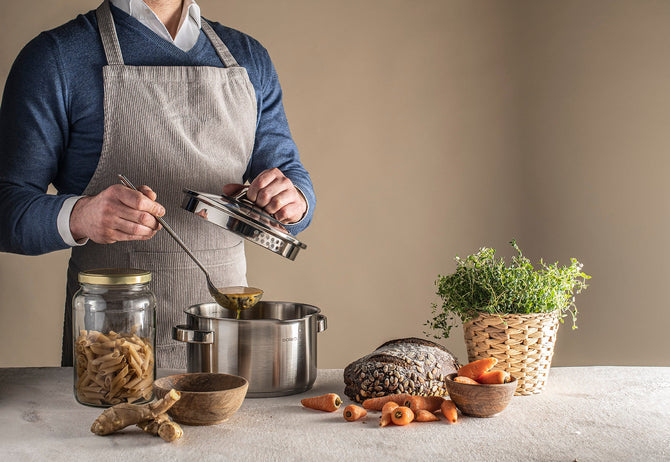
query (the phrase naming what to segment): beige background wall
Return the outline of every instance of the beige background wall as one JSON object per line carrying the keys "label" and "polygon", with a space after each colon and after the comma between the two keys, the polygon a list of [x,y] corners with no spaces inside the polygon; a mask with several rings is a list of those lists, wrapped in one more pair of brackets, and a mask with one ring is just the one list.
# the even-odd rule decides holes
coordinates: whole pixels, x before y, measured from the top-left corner
{"label": "beige background wall", "polygon": [[[292,130],[317,189],[318,204],[313,225],[299,237],[309,246],[293,263],[248,244],[250,284],[265,288],[267,299],[307,302],[319,306],[328,317],[329,327],[319,338],[319,367],[342,367],[393,337],[421,336],[433,302],[436,276],[454,271],[453,258],[489,245],[509,257],[508,241],[515,237],[531,259],[564,262],[578,256],[593,277],[589,290],[579,298],[579,330],[560,329],[554,365],[631,364],[669,366],[666,326],[670,324],[670,311],[664,289],[670,278],[666,240],[669,231],[667,170],[670,166],[668,124],[670,118],[669,3],[657,1],[592,1],[588,2],[401,0],[333,1],[201,0],[204,15],[253,35],[271,51],[285,92],[285,103]],[[2,328],[0,366],[45,366],[58,365],[67,251],[36,257],[0,254],[0,324]],[[88,0],[30,0],[6,4],[0,20],[0,80],[4,80],[18,50],[34,35],[98,5]],[[463,335],[458,331],[444,344],[465,360]]]}

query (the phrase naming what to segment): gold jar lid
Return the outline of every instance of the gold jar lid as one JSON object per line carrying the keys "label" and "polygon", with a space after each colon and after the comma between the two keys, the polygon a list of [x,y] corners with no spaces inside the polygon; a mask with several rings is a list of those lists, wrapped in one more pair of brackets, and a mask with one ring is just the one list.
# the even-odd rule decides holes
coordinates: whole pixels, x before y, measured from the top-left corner
{"label": "gold jar lid", "polygon": [[79,273],[78,280],[81,283],[104,285],[124,285],[148,283],[151,279],[151,272],[145,270],[139,269],[113,268],[103,268],[84,271]]}

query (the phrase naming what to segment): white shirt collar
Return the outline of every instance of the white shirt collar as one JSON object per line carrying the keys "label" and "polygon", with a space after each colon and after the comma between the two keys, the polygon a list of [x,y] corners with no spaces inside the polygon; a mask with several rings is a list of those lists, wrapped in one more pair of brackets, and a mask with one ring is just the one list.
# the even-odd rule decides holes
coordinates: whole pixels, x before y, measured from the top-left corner
{"label": "white shirt collar", "polygon": [[162,38],[172,43],[184,51],[188,51],[194,46],[198,39],[200,33],[201,21],[200,9],[194,0],[184,0],[180,22],[177,33],[174,39],[170,35],[165,26],[151,9],[141,0],[110,0],[112,4],[136,19]]}

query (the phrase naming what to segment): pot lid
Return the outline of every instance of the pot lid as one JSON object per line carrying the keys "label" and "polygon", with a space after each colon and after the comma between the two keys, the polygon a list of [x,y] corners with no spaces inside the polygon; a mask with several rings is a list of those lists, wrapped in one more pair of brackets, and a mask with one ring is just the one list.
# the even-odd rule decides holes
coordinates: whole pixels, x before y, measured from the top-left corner
{"label": "pot lid", "polygon": [[301,248],[306,250],[306,245],[293,237],[280,222],[246,198],[246,188],[236,196],[218,195],[199,192],[184,188],[183,191],[185,195],[182,208],[208,221],[288,259],[294,260]]}

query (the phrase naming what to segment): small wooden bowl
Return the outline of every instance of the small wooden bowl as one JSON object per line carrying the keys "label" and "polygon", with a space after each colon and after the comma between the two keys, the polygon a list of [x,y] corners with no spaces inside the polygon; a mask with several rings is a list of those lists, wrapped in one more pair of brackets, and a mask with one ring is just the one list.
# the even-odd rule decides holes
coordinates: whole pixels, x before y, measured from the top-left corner
{"label": "small wooden bowl", "polygon": [[186,373],[161,378],[156,380],[153,385],[156,397],[160,399],[173,388],[181,393],[181,398],[168,410],[168,414],[177,422],[187,425],[213,425],[226,421],[239,409],[246,395],[248,387],[248,382],[245,378],[233,375],[214,373]]}
{"label": "small wooden bowl", "polygon": [[449,396],[459,410],[464,414],[477,417],[490,417],[495,415],[502,411],[506,408],[515,392],[517,385],[517,379],[513,377],[510,382],[502,384],[468,384],[452,381],[457,374],[453,373],[447,376],[446,385]]}

